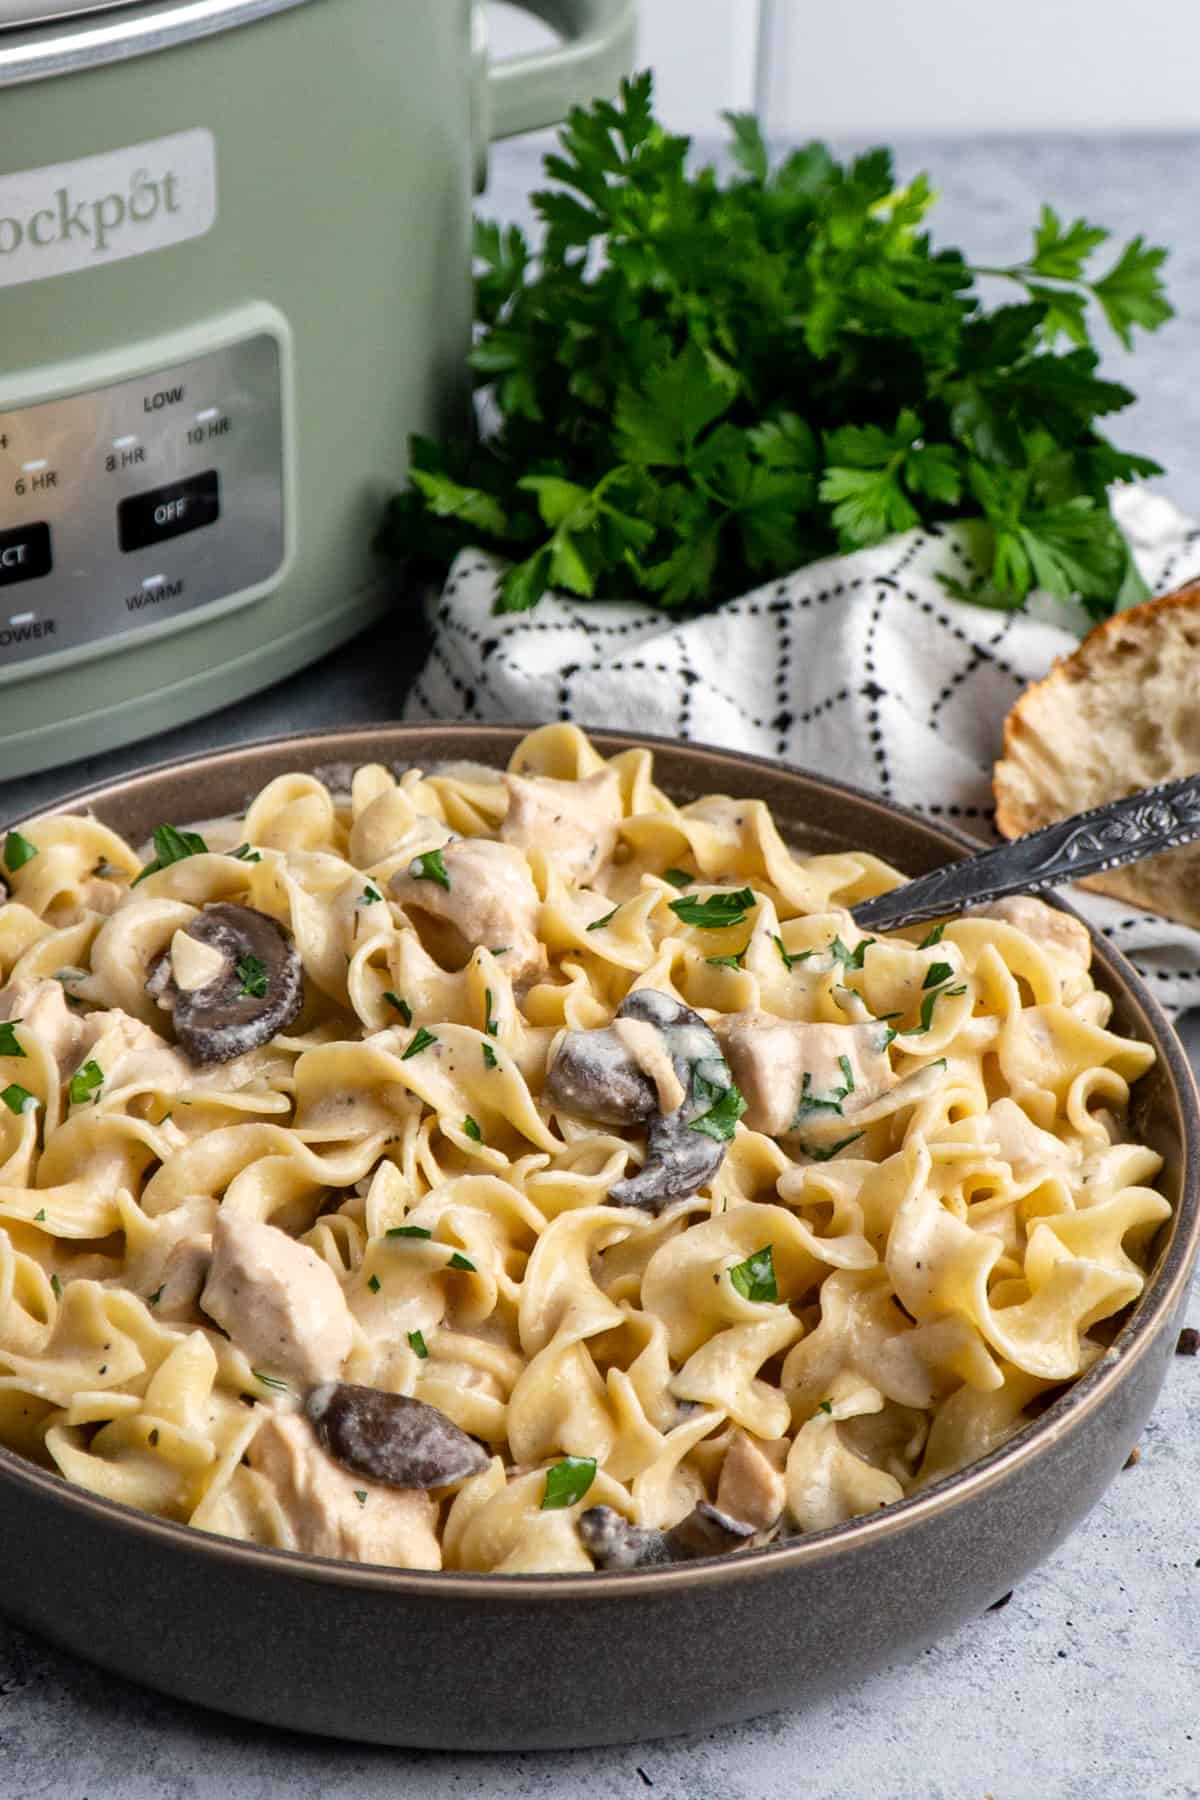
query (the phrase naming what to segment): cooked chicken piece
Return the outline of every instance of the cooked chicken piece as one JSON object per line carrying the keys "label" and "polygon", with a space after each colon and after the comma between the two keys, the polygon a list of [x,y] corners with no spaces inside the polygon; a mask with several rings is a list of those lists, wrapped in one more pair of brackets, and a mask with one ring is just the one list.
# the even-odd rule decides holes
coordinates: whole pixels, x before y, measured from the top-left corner
{"label": "cooked chicken piece", "polygon": [[816,1120],[827,1120],[832,1113],[848,1118],[885,1092],[895,1081],[886,1048],[887,1030],[878,1023],[848,1025],[814,1022],[788,1022],[760,1012],[743,1012],[715,1023],[736,1083],[747,1102],[746,1125],[752,1129],[776,1137],[807,1129]]}
{"label": "cooked chicken piece", "polygon": [[437,1506],[426,1492],[387,1487],[341,1468],[322,1451],[307,1420],[300,1413],[273,1414],[262,1423],[248,1451],[250,1464],[270,1482],[294,1535],[296,1549],[321,1556],[414,1569],[440,1569],[442,1556],[436,1534]]}
{"label": "cooked chicken piece", "polygon": [[726,1515],[753,1527],[759,1533],[768,1531],[776,1524],[784,1509],[786,1494],[784,1467],[789,1446],[788,1439],[766,1440],[755,1438],[739,1429],[735,1434],[721,1466],[716,1502],[717,1508]]}
{"label": "cooked chicken piece", "polygon": [[22,977],[0,990],[0,1020],[18,1020],[32,1033],[37,1035],[58,1064],[60,1075],[64,1076],[75,1068],[79,1058],[84,1020],[71,1012],[67,1004],[62,983],[56,980]]}
{"label": "cooked chicken piece", "polygon": [[256,1366],[307,1384],[336,1377],[352,1345],[352,1318],[336,1276],[317,1254],[276,1227],[220,1211],[212,1236],[212,1265],[199,1303]]}
{"label": "cooked chicken piece", "polygon": [[614,854],[622,811],[619,778],[614,769],[604,769],[585,779],[573,781],[505,774],[503,778],[509,793],[509,807],[500,832],[501,840],[522,849],[538,848],[547,852],[577,885],[590,882]]}
{"label": "cooked chicken piece", "polygon": [[1040,945],[1078,964],[1081,970],[1087,971],[1091,958],[1091,943],[1086,927],[1077,919],[1034,896],[1017,895],[1000,899],[972,910],[971,916],[993,918],[1007,923],[1020,930]]}
{"label": "cooked chicken piece", "polygon": [[406,908],[416,908],[454,928],[470,950],[482,945],[503,956],[504,967],[516,980],[544,966],[545,952],[536,936],[541,903],[524,853],[511,845],[480,838],[460,840],[445,847],[441,856],[448,886],[422,872],[419,859],[391,877],[391,894]]}

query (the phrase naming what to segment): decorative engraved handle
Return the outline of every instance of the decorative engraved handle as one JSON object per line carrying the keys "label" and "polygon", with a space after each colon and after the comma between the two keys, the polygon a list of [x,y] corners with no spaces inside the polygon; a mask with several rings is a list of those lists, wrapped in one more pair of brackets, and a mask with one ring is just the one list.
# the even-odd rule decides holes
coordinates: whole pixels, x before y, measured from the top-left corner
{"label": "decorative engraved handle", "polygon": [[1162,852],[1200,837],[1200,778],[1200,774],[1131,795],[1056,823],[1014,841],[961,860],[858,905],[852,914],[862,929],[891,929],[957,913],[1010,895],[1037,892]]}

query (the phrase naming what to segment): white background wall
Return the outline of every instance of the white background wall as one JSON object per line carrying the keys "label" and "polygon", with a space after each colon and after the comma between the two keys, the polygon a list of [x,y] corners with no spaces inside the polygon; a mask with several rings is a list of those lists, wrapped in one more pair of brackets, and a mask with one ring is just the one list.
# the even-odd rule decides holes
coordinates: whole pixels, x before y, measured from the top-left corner
{"label": "white background wall", "polygon": [[[1200,0],[957,0],[748,0],[643,0],[640,60],[656,69],[661,113],[674,129],[711,134],[721,108],[759,109],[771,131],[785,137],[866,133],[891,138],[934,132],[1089,131],[1170,131],[1200,129]],[[497,55],[548,41],[549,33],[508,4],[492,0],[493,40]]]}

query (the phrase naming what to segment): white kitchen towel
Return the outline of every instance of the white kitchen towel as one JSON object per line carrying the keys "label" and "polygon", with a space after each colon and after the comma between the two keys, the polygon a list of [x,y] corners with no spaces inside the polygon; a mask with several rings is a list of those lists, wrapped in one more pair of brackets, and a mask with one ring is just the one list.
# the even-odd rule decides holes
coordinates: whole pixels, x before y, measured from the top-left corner
{"label": "white kitchen towel", "polygon": [[[497,616],[492,609],[502,564],[475,550],[460,553],[431,609],[432,645],[428,661],[408,698],[406,718],[533,722],[560,720],[738,748],[860,785],[986,840],[994,837],[990,770],[1000,749],[1003,720],[1021,689],[1077,643],[1055,606],[1034,601],[1028,611],[1000,613],[949,598],[937,576],[971,572],[960,533],[952,527],[937,534],[914,531],[865,551],[812,564],[696,618],[679,621],[639,603],[588,604],[549,594],[529,613]],[[1169,1012],[1200,1004],[1200,933],[1092,894],[1072,891],[1071,900],[1133,961]],[[1130,487],[1117,494],[1114,506],[1148,584],[1158,594],[1200,574],[1200,531],[1163,497]]]}

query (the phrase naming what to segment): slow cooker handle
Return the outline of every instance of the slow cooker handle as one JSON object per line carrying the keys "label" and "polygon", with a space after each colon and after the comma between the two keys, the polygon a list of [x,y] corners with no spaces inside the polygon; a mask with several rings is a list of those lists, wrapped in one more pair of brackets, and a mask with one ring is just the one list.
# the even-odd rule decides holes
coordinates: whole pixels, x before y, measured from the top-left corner
{"label": "slow cooker handle", "polygon": [[637,37],[637,0],[516,0],[522,10],[535,14],[564,35],[564,42],[546,50],[513,57],[492,65],[488,72],[488,136],[494,141],[553,124],[564,118],[572,106],[614,92],[621,77],[631,72]]}

